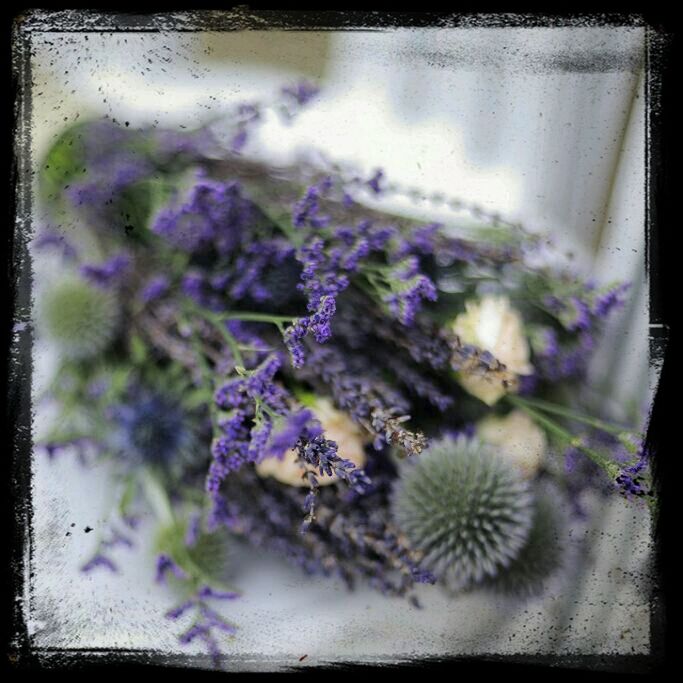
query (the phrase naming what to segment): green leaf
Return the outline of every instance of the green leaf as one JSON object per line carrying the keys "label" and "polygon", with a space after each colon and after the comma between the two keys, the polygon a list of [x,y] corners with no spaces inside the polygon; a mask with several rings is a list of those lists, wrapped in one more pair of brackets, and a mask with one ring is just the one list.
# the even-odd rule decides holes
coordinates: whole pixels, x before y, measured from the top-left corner
{"label": "green leaf", "polygon": [[133,363],[137,365],[142,365],[147,360],[148,354],[148,350],[146,344],[138,334],[132,334],[130,338],[130,353]]}
{"label": "green leaf", "polygon": [[47,153],[40,167],[39,186],[42,199],[47,202],[59,202],[65,186],[77,177],[85,176],[84,141],[84,134],[91,122],[86,121],[67,128],[58,138]]}
{"label": "green leaf", "polygon": [[131,504],[133,503],[137,490],[137,480],[132,476],[130,476],[126,483],[119,502],[119,512],[121,516],[126,516]]}

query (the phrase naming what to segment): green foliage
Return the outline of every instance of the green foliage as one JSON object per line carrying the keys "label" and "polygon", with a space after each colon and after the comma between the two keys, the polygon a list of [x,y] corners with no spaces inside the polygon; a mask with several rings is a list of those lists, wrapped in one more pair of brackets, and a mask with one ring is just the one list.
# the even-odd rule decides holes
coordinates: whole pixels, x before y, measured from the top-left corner
{"label": "green foliage", "polygon": [[197,584],[208,584],[215,586],[226,587],[230,576],[231,540],[227,532],[223,529],[219,529],[212,532],[201,530],[194,545],[187,545],[185,541],[188,525],[186,521],[176,521],[166,526],[161,529],[157,538],[156,547],[157,552],[169,555],[178,566]]}
{"label": "green foliage", "polygon": [[424,553],[423,565],[454,590],[463,589],[488,577],[495,576],[501,567],[516,557],[528,538],[533,514],[533,497],[527,482],[504,460],[478,442],[462,438],[444,439],[434,443],[414,461],[404,463],[393,500],[393,513],[398,525],[407,535],[413,546]]}
{"label": "green foliage", "polygon": [[39,184],[41,197],[48,202],[58,201],[65,187],[75,180],[84,177],[86,173],[84,153],[84,137],[91,122],[82,122],[66,129],[58,138],[46,155],[41,166],[39,178]]}

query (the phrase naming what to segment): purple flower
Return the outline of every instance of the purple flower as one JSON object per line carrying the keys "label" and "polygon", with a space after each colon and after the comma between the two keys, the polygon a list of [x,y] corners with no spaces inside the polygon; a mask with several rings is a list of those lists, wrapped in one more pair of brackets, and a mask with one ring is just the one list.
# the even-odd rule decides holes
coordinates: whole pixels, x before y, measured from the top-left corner
{"label": "purple flower", "polygon": [[230,144],[230,148],[233,153],[239,153],[244,147],[247,141],[248,135],[246,128],[242,127],[238,131],[233,137]]}
{"label": "purple flower", "polygon": [[82,265],[80,271],[85,278],[98,287],[106,289],[113,284],[119,283],[131,266],[131,259],[129,255],[122,252],[99,264],[88,264]]}
{"label": "purple flower", "polygon": [[166,575],[170,571],[177,579],[187,579],[188,576],[184,570],[174,562],[174,561],[168,554],[163,553],[158,555],[156,567],[156,577],[155,579],[157,583],[164,583]]}
{"label": "purple flower", "polygon": [[650,488],[646,484],[644,473],[649,461],[649,452],[643,447],[641,447],[638,460],[633,464],[622,468],[619,474],[616,478],[615,483],[623,495],[628,496],[644,497],[651,494]]}
{"label": "purple flower", "polygon": [[239,183],[235,182],[224,183],[207,178],[204,172],[200,170],[197,174],[194,184],[186,195],[182,197],[178,194],[167,206],[158,213],[152,227],[152,231],[168,240],[173,246],[188,252],[195,252],[211,246],[224,256],[234,251],[254,219],[255,211],[253,204],[243,196]]}
{"label": "purple flower", "polygon": [[283,87],[281,91],[284,96],[293,100],[298,106],[304,106],[316,96],[319,92],[319,88],[315,85],[309,82],[303,80],[292,86]]}
{"label": "purple flower", "polygon": [[370,187],[375,194],[381,194],[382,190],[380,183],[384,177],[384,173],[382,169],[377,169],[372,176],[367,182],[368,187]]}
{"label": "purple flower", "polygon": [[411,274],[406,276],[401,273],[400,278],[405,283],[394,287],[393,291],[385,296],[384,300],[388,305],[390,310],[403,325],[409,326],[413,325],[416,315],[421,308],[423,299],[429,301],[436,301],[437,293],[435,285],[427,276],[420,274]]}
{"label": "purple flower", "polygon": [[196,545],[201,533],[201,515],[198,513],[194,513],[191,517],[188,524],[184,540],[185,545],[188,547],[192,547]]}
{"label": "purple flower", "polygon": [[586,331],[591,325],[591,311],[587,304],[583,301],[576,297],[570,297],[570,303],[575,312],[575,317],[568,322],[568,329],[571,331],[579,330]]}
{"label": "purple flower", "polygon": [[196,599],[192,598],[171,609],[166,612],[166,618],[173,620],[177,620],[178,619],[196,604]]}
{"label": "purple flower", "polygon": [[146,303],[149,303],[160,298],[168,291],[170,284],[170,279],[164,275],[156,275],[149,280],[143,289],[141,295],[142,300]]}
{"label": "purple flower", "polygon": [[612,286],[595,298],[593,310],[593,315],[600,318],[605,318],[615,309],[621,307],[625,302],[624,295],[630,287],[630,283],[623,283]]}
{"label": "purple flower", "polygon": [[82,572],[87,573],[98,567],[105,567],[114,573],[118,572],[118,569],[114,562],[109,558],[102,554],[98,553],[80,568]]}
{"label": "purple flower", "polygon": [[203,585],[198,591],[197,594],[199,598],[210,598],[222,600],[233,600],[240,597],[240,593],[229,591],[219,591],[207,585]]}
{"label": "purple flower", "polygon": [[267,457],[275,457],[282,458],[287,450],[294,447],[299,439],[304,429],[313,418],[313,413],[309,410],[304,408],[288,416],[282,429],[275,433],[268,444]]}
{"label": "purple flower", "polygon": [[178,636],[179,642],[186,645],[198,638],[203,641],[216,666],[219,666],[221,653],[216,638],[213,633],[214,629],[231,635],[235,634],[237,630],[236,626],[228,622],[217,612],[206,603],[206,599],[230,600],[240,597],[236,593],[216,590],[207,585],[203,585],[188,600],[165,613],[168,619],[176,620],[193,608],[196,608],[196,616],[193,624]]}
{"label": "purple flower", "polygon": [[45,229],[36,239],[34,245],[36,249],[41,249],[53,247],[60,249],[65,259],[71,261],[78,259],[78,253],[76,249],[66,237],[58,232],[50,229]]}
{"label": "purple flower", "polygon": [[320,199],[326,196],[332,185],[332,181],[331,177],[326,177],[318,183],[308,187],[302,198],[295,204],[292,215],[292,222],[295,227],[300,228],[307,226],[314,228],[321,228],[326,226],[330,220],[329,216],[320,214]]}

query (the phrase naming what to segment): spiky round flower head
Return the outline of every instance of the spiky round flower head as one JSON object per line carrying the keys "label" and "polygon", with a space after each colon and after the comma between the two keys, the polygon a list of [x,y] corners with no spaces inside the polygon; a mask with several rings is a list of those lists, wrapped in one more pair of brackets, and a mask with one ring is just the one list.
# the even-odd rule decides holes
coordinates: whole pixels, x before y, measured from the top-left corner
{"label": "spiky round flower head", "polygon": [[516,557],[492,579],[486,580],[486,585],[497,592],[509,594],[518,597],[532,597],[540,594],[544,589],[547,581],[561,565],[565,550],[563,542],[563,514],[557,503],[557,496],[547,492],[536,496],[532,524],[528,539]]}
{"label": "spiky round flower head", "polygon": [[405,462],[393,496],[393,511],[396,523],[405,532],[413,546],[424,553],[423,566],[431,571],[451,589],[460,590],[496,574],[500,567],[505,567],[516,557],[528,538],[533,515],[533,497],[529,485],[514,468],[479,441],[462,437],[446,438],[435,442],[414,461]]}
{"label": "spiky round flower head", "polygon": [[115,334],[119,317],[118,303],[112,293],[99,289],[80,279],[70,278],[62,281],[46,293],[41,305],[41,325],[47,335],[60,349],[65,356],[78,360],[95,357],[107,348]]}
{"label": "spiky round flower head", "polygon": [[111,437],[111,447],[133,466],[144,464],[160,467],[168,471],[174,471],[186,464],[200,451],[194,422],[177,397],[144,387],[136,387],[129,392],[126,402],[111,407],[111,416],[114,427]]}

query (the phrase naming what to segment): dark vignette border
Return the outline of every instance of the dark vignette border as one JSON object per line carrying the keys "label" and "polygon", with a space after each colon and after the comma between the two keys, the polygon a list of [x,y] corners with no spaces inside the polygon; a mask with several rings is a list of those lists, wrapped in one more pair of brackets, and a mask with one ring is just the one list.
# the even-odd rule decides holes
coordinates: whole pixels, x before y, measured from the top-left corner
{"label": "dark vignette border", "polygon": [[[9,120],[6,151],[9,162],[9,197],[7,253],[7,315],[2,330],[7,346],[7,420],[12,430],[3,464],[8,470],[3,480],[7,485],[6,507],[11,526],[8,564],[6,614],[11,615],[4,664],[14,670],[48,673],[60,670],[73,675],[115,667],[123,672],[157,668],[165,674],[187,674],[187,666],[198,667],[191,675],[211,675],[208,657],[171,655],[153,651],[33,649],[23,615],[23,593],[27,590],[25,552],[31,548],[31,392],[33,335],[30,325],[32,270],[27,244],[31,235],[31,178],[30,133],[31,110],[30,31],[117,32],[276,30],[382,31],[397,27],[430,27],[645,26],[647,30],[646,62],[647,136],[646,165],[646,246],[650,296],[650,358],[664,363],[648,431],[648,443],[654,452],[663,452],[670,439],[665,438],[664,404],[673,389],[671,374],[677,335],[670,315],[674,288],[664,285],[665,274],[671,276],[675,250],[665,242],[674,230],[664,228],[673,222],[672,174],[674,166],[674,84],[678,39],[671,27],[671,16],[643,12],[635,14],[507,13],[477,14],[461,5],[462,13],[371,11],[323,11],[260,10],[242,6],[228,13],[225,5],[221,10],[176,13],[171,6],[158,13],[123,13],[111,10],[11,11],[4,17],[10,80],[5,110]],[[369,672],[378,666],[389,674],[400,668],[467,672],[544,673],[575,676],[578,671],[621,673],[651,673],[663,669],[674,646],[669,628],[671,620],[672,558],[666,528],[672,521],[671,497],[677,478],[673,471],[675,454],[671,458],[655,457],[655,475],[661,503],[655,534],[658,583],[652,596],[651,615],[652,652],[650,656],[487,656],[407,661],[389,665],[348,663],[306,668],[302,671],[346,674]]]}

